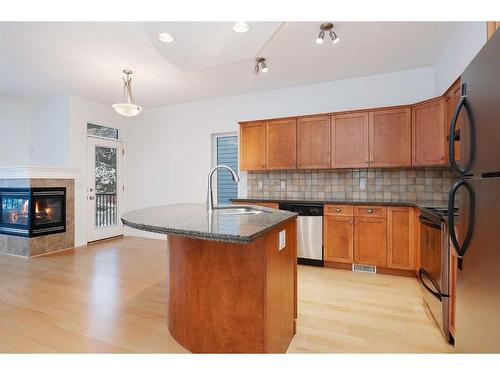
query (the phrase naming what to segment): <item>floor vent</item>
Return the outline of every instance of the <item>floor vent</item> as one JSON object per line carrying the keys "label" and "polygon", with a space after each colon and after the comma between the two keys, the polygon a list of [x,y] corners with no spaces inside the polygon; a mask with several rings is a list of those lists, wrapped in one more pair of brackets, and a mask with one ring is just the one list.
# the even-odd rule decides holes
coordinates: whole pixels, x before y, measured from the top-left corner
{"label": "floor vent", "polygon": [[359,264],[352,264],[352,271],[361,272],[372,273],[376,273],[376,266]]}

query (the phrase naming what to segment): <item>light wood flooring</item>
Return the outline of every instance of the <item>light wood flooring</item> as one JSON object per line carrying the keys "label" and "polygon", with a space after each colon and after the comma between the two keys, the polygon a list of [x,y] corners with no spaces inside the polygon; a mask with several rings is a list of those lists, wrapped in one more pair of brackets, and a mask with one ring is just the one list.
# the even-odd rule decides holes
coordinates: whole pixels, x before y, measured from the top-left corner
{"label": "light wood flooring", "polygon": [[[167,325],[167,253],[165,241],[132,238],[128,237],[95,244],[47,256],[29,259],[0,254],[0,352],[29,353],[67,352],[72,353],[180,353],[187,352],[169,336]],[[299,265],[299,296],[297,334],[289,347],[289,353],[390,352],[450,352],[453,348],[446,344],[434,322],[426,313],[416,279],[383,275],[376,275]]]}

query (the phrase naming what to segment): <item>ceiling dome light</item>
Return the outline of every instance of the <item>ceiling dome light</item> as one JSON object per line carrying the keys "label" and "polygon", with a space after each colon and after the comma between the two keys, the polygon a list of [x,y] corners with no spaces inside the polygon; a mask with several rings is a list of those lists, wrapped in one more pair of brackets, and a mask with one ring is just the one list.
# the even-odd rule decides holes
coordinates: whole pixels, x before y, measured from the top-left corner
{"label": "ceiling dome light", "polygon": [[248,24],[245,22],[241,21],[236,23],[233,25],[233,30],[238,33],[246,33],[250,28]]}
{"label": "ceiling dome light", "polygon": [[124,75],[123,80],[124,84],[123,95],[124,102],[113,104],[112,107],[115,111],[121,115],[128,117],[132,117],[137,115],[141,113],[143,109],[142,107],[134,103],[132,96],[131,83],[133,71],[129,70],[123,70]]}
{"label": "ceiling dome light", "polygon": [[262,57],[258,57],[256,59],[255,58],[256,64],[254,68],[254,73],[257,74],[258,74],[260,70],[264,73],[266,73],[268,70],[267,64],[265,63],[266,59]]}
{"label": "ceiling dome light", "polygon": [[320,31],[316,40],[317,45],[318,44],[323,44],[326,31],[327,32],[328,32],[333,44],[337,44],[338,43],[340,39],[337,34],[333,31],[333,24],[331,23],[324,23],[320,25]]}
{"label": "ceiling dome light", "polygon": [[156,38],[161,41],[165,43],[171,43],[175,41],[175,37],[172,35],[166,32],[161,32],[157,34]]}

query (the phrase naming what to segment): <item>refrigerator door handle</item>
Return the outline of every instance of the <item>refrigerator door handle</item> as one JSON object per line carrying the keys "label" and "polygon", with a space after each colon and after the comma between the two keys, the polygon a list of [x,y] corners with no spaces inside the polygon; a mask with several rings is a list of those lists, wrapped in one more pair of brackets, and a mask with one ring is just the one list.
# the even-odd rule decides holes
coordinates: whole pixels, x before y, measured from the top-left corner
{"label": "refrigerator door handle", "polygon": [[[458,257],[458,266],[459,270],[462,270],[463,257],[469,246],[472,238],[474,228],[475,204],[475,198],[473,190],[470,184],[465,180],[459,179],[452,187],[449,193],[448,202],[448,223],[450,238],[452,243],[456,250]],[[461,246],[457,238],[455,230],[455,217],[454,213],[455,203],[455,197],[457,190],[463,185],[467,190],[469,194],[469,220],[465,237]]]}
{"label": "refrigerator door handle", "polygon": [[450,124],[449,139],[449,158],[452,169],[456,171],[461,174],[464,174],[467,169],[460,166],[455,159],[455,130],[458,119],[461,109],[465,106],[466,102],[466,96],[465,94],[460,97],[459,103],[458,102],[453,114]]}

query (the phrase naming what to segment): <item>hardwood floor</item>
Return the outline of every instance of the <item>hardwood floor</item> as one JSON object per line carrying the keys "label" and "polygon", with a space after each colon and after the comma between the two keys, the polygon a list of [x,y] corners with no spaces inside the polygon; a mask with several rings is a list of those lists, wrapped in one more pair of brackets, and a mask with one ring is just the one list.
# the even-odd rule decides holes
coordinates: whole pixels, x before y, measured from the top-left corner
{"label": "hardwood floor", "polygon": [[[0,352],[31,353],[69,352],[74,353],[128,353],[182,353],[186,352],[169,334],[167,326],[167,254],[165,241],[130,238],[129,237],[95,244],[43,257],[28,259],[0,254]],[[371,275],[340,270],[299,266],[299,303],[297,333],[289,349],[290,353],[309,352],[449,352],[453,348],[444,342],[438,329],[424,310],[418,284],[415,279],[382,275]]]}

